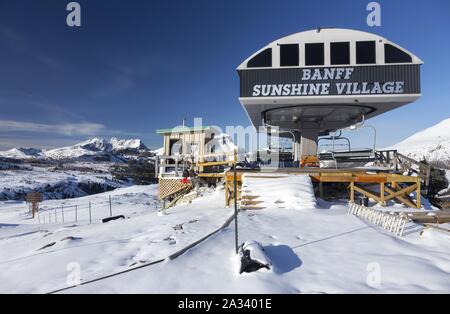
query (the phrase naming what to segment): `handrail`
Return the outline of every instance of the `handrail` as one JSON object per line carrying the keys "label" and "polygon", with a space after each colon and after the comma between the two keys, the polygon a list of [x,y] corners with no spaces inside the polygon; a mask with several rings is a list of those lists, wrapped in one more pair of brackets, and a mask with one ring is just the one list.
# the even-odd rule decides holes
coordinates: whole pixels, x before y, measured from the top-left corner
{"label": "handrail", "polygon": [[[177,155],[173,156],[165,155],[158,156],[156,159],[156,163],[155,168],[158,168],[158,172],[156,174],[159,176],[163,176],[167,173],[166,170],[168,168],[174,168],[175,176],[179,176],[180,171],[184,172],[185,169],[189,167],[189,164],[195,167],[203,167],[225,165],[237,165],[237,158],[238,154],[236,148],[233,152],[229,152],[206,154],[201,156],[185,155]],[[204,159],[209,158],[212,157],[222,157],[225,159],[222,161],[210,161]],[[176,161],[173,163],[168,163],[164,160],[171,160]],[[227,158],[231,156],[235,156],[231,161]],[[180,170],[180,164],[182,165],[182,170]]]}
{"label": "handrail", "polygon": [[[431,170],[431,166],[425,163],[416,160],[410,157],[404,155],[400,153],[396,150],[378,150],[376,152],[377,158],[382,165],[389,166],[393,166],[396,171],[410,171],[418,175],[426,188],[424,192],[428,191]],[[417,167],[419,169],[415,169],[413,166]]]}

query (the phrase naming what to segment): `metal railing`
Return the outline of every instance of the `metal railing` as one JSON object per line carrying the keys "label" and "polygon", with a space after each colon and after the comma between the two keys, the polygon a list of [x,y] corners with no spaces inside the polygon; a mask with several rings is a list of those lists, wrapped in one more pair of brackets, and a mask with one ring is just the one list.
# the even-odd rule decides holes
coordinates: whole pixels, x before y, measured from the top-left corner
{"label": "metal railing", "polygon": [[226,152],[222,153],[215,153],[205,154],[201,156],[187,155],[179,155],[167,156],[169,155],[156,156],[155,163],[155,177],[169,177],[167,176],[181,177],[185,171],[193,168],[194,167],[223,166],[228,165],[236,160],[234,158],[235,152]]}
{"label": "metal railing", "polygon": [[59,206],[48,207],[46,206],[39,209],[36,219],[37,219],[39,224],[71,223],[77,223],[81,222],[91,224],[96,221],[100,221],[104,218],[113,216],[113,203],[112,198],[110,195],[106,200],[95,203],[89,201],[84,203],[72,204],[63,204]]}

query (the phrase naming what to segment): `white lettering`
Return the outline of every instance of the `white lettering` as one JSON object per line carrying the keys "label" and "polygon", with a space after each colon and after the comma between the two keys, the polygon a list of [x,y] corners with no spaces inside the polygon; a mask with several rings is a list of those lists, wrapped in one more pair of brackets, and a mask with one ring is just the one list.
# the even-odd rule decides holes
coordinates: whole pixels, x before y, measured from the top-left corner
{"label": "white lettering", "polygon": [[346,68],[345,71],[345,75],[344,79],[348,80],[349,79],[350,79],[352,74],[354,70],[354,68]]}
{"label": "white lettering", "polygon": [[394,89],[394,82],[386,82],[387,83],[383,84],[383,87],[382,88],[384,93],[389,93],[387,94],[393,93]]}
{"label": "white lettering", "polygon": [[260,88],[261,90],[261,85],[254,85],[253,89],[253,93],[252,96],[254,97],[258,97],[261,93]]}
{"label": "white lettering", "polygon": [[403,93],[404,91],[404,82],[402,81],[398,81],[400,82],[395,82],[396,87],[395,88],[395,93]]}
{"label": "white lettering", "polygon": [[302,80],[310,80],[311,76],[311,70],[309,69],[303,69],[303,75]]}
{"label": "white lettering", "polygon": [[366,22],[369,27],[380,26],[381,26],[381,7],[379,3],[377,2],[369,2],[366,8],[367,11],[371,11],[367,16]]}
{"label": "white lettering", "polygon": [[69,27],[73,27],[75,26],[80,27],[81,25],[81,8],[79,3],[77,2],[71,2],[67,4],[66,9],[68,11],[72,11],[67,15],[66,22]]}
{"label": "white lettering", "polygon": [[315,68],[314,73],[311,78],[311,80],[321,80],[322,76],[321,75],[320,69],[316,69]]}

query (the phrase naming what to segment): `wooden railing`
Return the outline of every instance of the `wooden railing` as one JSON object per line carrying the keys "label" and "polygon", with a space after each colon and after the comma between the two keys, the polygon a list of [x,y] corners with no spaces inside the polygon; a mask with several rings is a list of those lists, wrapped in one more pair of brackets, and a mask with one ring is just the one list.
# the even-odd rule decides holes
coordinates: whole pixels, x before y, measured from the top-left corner
{"label": "wooden railing", "polygon": [[422,193],[427,193],[429,185],[431,168],[427,163],[420,162],[402,154],[401,154],[396,150],[383,150],[379,151],[376,151],[376,157],[378,162],[380,166],[389,167],[399,172],[407,172],[411,174],[416,174],[421,180],[422,184],[424,188]]}

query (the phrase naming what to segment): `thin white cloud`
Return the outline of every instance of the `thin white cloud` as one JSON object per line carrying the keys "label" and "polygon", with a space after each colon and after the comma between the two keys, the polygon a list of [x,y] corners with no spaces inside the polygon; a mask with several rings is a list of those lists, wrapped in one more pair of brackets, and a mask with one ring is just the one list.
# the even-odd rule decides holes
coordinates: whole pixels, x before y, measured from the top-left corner
{"label": "thin white cloud", "polygon": [[0,131],[5,132],[18,132],[49,133],[62,135],[67,136],[89,136],[103,133],[107,130],[104,125],[97,123],[75,123],[53,124],[46,124],[40,123],[28,122],[9,120],[0,120]]}

